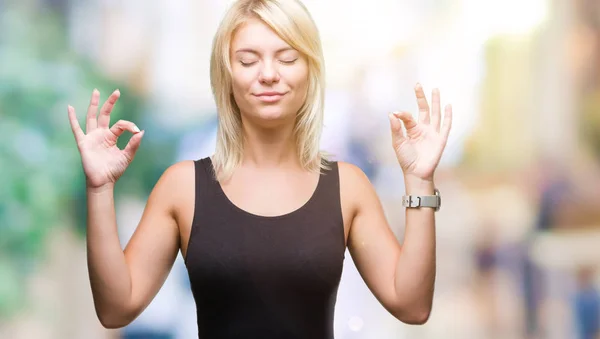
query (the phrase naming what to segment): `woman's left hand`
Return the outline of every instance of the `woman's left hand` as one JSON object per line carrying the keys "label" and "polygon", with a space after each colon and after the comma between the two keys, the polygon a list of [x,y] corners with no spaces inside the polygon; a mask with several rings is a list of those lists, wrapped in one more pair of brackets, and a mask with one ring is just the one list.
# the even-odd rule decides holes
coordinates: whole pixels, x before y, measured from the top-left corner
{"label": "woman's left hand", "polygon": [[[389,115],[392,134],[393,147],[400,165],[406,177],[412,177],[427,181],[433,181],[433,176],[447,142],[452,120],[452,109],[449,104],[445,108],[443,123],[441,121],[440,95],[438,89],[432,90],[432,108],[430,108],[421,85],[417,84],[415,89],[419,111],[419,122],[415,121],[411,113],[405,112],[394,112]],[[406,131],[401,128],[403,123]]]}

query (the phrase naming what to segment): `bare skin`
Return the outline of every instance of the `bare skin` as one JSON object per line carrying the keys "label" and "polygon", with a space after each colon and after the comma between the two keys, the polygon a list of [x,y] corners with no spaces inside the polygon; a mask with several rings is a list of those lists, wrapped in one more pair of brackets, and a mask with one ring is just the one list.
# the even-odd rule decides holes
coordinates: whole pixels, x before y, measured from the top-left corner
{"label": "bare skin", "polygon": [[[74,110],[70,105],[68,112],[87,180],[88,216],[87,248],[89,276],[97,315],[102,325],[108,328],[120,328],[132,322],[149,304],[161,287],[169,273],[179,250],[185,258],[194,212],[194,165],[192,161],[177,162],[165,171],[151,193],[138,227],[124,250],[120,246],[115,215],[114,185],[134,158],[144,133],[131,122],[120,121],[110,127],[110,114],[120,95],[118,91],[113,92],[98,113],[99,93],[94,91],[89,105],[85,133],[80,127]],[[268,216],[285,214],[302,206],[311,196],[317,184],[318,174],[305,172],[301,167],[295,150],[292,132],[295,115],[305,99],[308,72],[306,59],[259,21],[249,20],[238,31],[233,39],[231,58],[234,96],[242,113],[245,140],[243,161],[232,177],[221,185],[228,198],[240,208],[254,214]],[[400,244],[392,232],[374,188],[360,169],[348,163],[339,163],[345,241],[361,275],[375,296],[388,311],[402,322],[420,324],[427,320],[431,311],[435,276],[435,218],[432,209],[409,209],[406,213],[406,231],[404,244]],[[389,115],[394,149],[404,176],[408,194],[433,194],[433,175],[445,145],[450,128],[451,110],[448,106],[442,126],[438,91],[434,90],[431,111],[421,87],[417,85],[416,94],[420,112],[418,123],[408,112]],[[124,150],[117,149],[116,140],[125,131],[135,134]],[[279,100],[266,102],[256,94],[275,91],[284,93]]]}

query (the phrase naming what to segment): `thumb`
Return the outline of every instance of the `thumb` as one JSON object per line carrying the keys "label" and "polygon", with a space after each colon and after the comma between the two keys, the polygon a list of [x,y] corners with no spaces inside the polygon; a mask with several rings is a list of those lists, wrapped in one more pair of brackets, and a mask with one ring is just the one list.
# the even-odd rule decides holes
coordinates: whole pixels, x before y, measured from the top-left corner
{"label": "thumb", "polygon": [[391,112],[388,116],[390,121],[391,132],[392,136],[392,140],[394,143],[404,138],[404,132],[402,128],[402,124],[400,120],[392,113]]}
{"label": "thumb", "polygon": [[134,134],[130,139],[123,151],[124,155],[131,161],[133,160],[138,149],[141,143],[142,138],[145,132],[146,131],[141,131],[141,132]]}
{"label": "thumb", "polygon": [[403,121],[406,130],[410,130],[417,126],[417,123],[413,117],[411,113],[403,111],[401,112],[395,112],[393,113],[395,117]]}

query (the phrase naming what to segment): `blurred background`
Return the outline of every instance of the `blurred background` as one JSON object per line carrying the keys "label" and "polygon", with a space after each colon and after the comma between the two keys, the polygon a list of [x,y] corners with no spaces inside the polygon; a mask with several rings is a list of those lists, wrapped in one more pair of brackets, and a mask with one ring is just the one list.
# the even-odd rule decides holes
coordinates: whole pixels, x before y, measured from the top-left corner
{"label": "blurred background", "polygon": [[[452,103],[455,116],[451,135],[435,181],[443,195],[443,207],[437,215],[438,267],[433,314],[425,326],[410,326],[398,322],[378,304],[361,279],[347,254],[336,310],[335,328],[337,339],[398,338],[551,338],[598,339],[600,325],[599,266],[600,258],[600,2],[596,0],[304,0],[321,30],[325,53],[328,84],[323,148],[342,160],[359,165],[375,185],[394,231],[401,241],[404,229],[403,178],[391,147],[387,112],[397,110],[417,111],[413,88],[420,81],[428,92],[439,86],[443,104]],[[93,88],[99,88],[102,101],[117,87],[122,94],[112,119],[130,119],[147,132],[134,162],[116,186],[116,202],[121,241],[125,245],[139,221],[147,196],[161,173],[173,162],[210,156],[214,150],[216,113],[209,85],[209,60],[212,36],[229,2],[224,0],[130,1],[0,0],[0,338],[197,339],[194,305],[181,255],[157,297],[136,321],[122,330],[104,330],[95,316],[87,274],[85,248],[85,189],[80,160],[67,119],[67,103],[75,107],[82,123]]]}

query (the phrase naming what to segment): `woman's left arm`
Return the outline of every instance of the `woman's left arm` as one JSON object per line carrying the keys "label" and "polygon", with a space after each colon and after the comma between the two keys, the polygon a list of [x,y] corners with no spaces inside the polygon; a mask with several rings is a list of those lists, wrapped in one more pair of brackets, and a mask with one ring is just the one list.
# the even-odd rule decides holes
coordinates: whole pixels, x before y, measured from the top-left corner
{"label": "woman's left arm", "polygon": [[[385,308],[398,319],[408,324],[424,324],[431,313],[436,268],[435,241],[435,224],[434,209],[429,207],[415,208],[407,208],[404,240],[401,246],[389,226],[379,199],[374,189],[362,171],[355,166],[343,163],[340,167],[341,192],[343,205],[349,212],[351,221],[348,242],[349,250],[361,275],[370,289]],[[443,125],[441,119],[439,91],[434,88],[432,96],[432,109],[430,109],[421,86],[417,85],[415,90],[419,108],[419,122],[415,121],[410,113],[404,112],[390,114],[393,146],[404,175],[406,195],[433,195],[435,187],[433,177],[446,144],[451,125],[452,115],[451,107],[446,105]]]}

